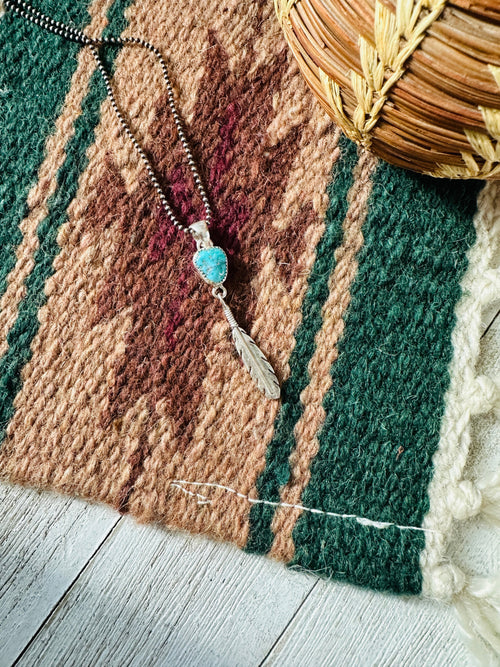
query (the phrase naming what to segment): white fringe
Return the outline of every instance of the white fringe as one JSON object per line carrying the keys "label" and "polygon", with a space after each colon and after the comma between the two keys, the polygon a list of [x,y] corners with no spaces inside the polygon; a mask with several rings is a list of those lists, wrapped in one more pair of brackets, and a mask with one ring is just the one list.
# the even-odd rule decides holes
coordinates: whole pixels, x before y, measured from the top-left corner
{"label": "white fringe", "polygon": [[475,658],[483,665],[500,664],[500,575],[483,578],[464,573],[447,559],[447,550],[454,520],[464,521],[472,517],[483,517],[496,527],[500,527],[500,471],[495,471],[486,478],[474,482],[462,478],[471,445],[470,416],[491,412],[500,413],[500,379],[476,374],[476,365],[479,353],[481,330],[481,314],[484,307],[500,300],[500,270],[492,265],[500,239],[500,182],[488,182],[480,194],[475,222],[477,238],[468,255],[469,264],[462,283],[463,295],[456,307],[457,322],[452,337],[454,354],[450,367],[450,385],[445,398],[445,411],[441,427],[439,447],[433,458],[434,474],[429,487],[429,510],[422,524],[424,528],[439,532],[426,533],[426,545],[420,560],[423,579],[423,595],[451,602],[455,607],[463,634]]}
{"label": "white fringe", "polygon": [[493,473],[478,483],[478,489],[481,495],[481,502],[480,511],[486,520],[500,529],[500,471],[497,472]]}
{"label": "white fringe", "polygon": [[472,577],[467,585],[454,601],[454,605],[459,621],[459,626],[465,641],[474,657],[482,665],[498,665],[500,653],[500,576],[488,578]]}
{"label": "white fringe", "polygon": [[493,473],[480,480],[475,484],[469,480],[462,480],[449,490],[448,495],[449,510],[454,519],[463,521],[480,514],[483,518],[496,527],[500,527],[500,470]]}

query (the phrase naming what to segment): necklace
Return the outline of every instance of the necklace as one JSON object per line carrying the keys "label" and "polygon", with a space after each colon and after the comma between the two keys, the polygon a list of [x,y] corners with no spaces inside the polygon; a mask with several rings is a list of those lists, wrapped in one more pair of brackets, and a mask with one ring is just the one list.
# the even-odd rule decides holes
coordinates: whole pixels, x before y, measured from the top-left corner
{"label": "necklace", "polygon": [[[276,399],[280,397],[280,387],[272,366],[253,340],[237,323],[225,299],[227,292],[223,284],[227,277],[228,269],[227,257],[223,249],[214,245],[210,237],[209,228],[212,218],[212,213],[208,199],[184,132],[183,124],[176,107],[174,93],[166,63],[160,52],[154,45],[139,38],[109,38],[93,39],[78,29],[54,20],[22,0],[4,0],[4,6],[28,21],[54,34],[89,48],[96,62],[104,81],[108,97],[122,128],[141,158],[162,205],[173,225],[194,238],[197,249],[193,256],[193,264],[198,274],[212,289],[212,295],[220,301],[223,312],[229,324],[235,347],[243,363],[258,388],[267,398]],[[104,45],[121,46],[131,45],[146,48],[156,57],[161,66],[167,91],[168,103],[172,113],[179,138],[187,158],[188,164],[205,210],[205,218],[188,226],[182,224],[176,217],[166,198],[149,160],[117,106],[110,80],[98,49]]]}

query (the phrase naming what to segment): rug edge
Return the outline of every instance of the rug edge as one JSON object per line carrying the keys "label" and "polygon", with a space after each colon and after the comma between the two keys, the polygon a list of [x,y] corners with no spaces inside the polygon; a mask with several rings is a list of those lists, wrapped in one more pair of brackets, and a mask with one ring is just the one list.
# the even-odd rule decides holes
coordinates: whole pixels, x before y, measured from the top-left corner
{"label": "rug edge", "polygon": [[496,615],[500,615],[495,602],[500,586],[500,576],[482,577],[464,572],[452,562],[448,554],[455,522],[481,516],[486,519],[492,519],[492,512],[487,509],[489,498],[495,495],[500,487],[500,470],[485,479],[469,480],[464,472],[474,445],[471,436],[471,416],[495,411],[500,401],[500,383],[498,378],[478,374],[476,369],[479,357],[482,332],[481,318],[485,308],[500,298],[500,268],[494,265],[496,252],[500,249],[500,181],[489,181],[478,195],[478,210],[474,218],[477,239],[468,252],[468,267],[461,283],[462,295],[455,309],[456,321],[452,336],[453,356],[449,366],[450,384],[445,396],[445,408],[440,431],[439,446],[433,458],[434,473],[428,488],[429,508],[422,525],[426,530],[426,543],[420,557],[422,596],[452,603],[458,613],[460,627],[477,657],[495,654],[498,635],[495,629]]}

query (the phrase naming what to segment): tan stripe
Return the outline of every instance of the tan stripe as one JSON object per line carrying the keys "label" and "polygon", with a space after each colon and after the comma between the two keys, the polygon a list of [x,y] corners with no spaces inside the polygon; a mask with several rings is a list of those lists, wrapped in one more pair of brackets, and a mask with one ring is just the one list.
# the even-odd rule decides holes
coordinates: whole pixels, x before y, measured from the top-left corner
{"label": "tan stripe", "polygon": [[[19,226],[23,236],[22,240],[16,251],[16,264],[7,277],[7,288],[0,301],[0,356],[4,355],[8,347],[6,338],[17,318],[19,305],[26,293],[25,280],[34,267],[34,255],[39,246],[37,227],[48,214],[48,200],[55,192],[57,185],[57,174],[66,157],[65,148],[74,133],[74,124],[81,111],[81,104],[88,91],[88,85],[95,67],[94,59],[87,49],[82,49],[78,55],[78,65],[72,77],[69,91],[65,99],[62,110],[56,121],[54,133],[47,139],[45,152],[46,156],[39,169],[37,182],[30,190],[27,200],[30,211],[27,217],[22,220]],[[106,13],[115,0],[94,0],[88,9],[91,20],[85,31],[89,36],[98,37],[102,32],[108,23]]]}
{"label": "tan stripe", "polygon": [[[278,111],[269,128],[269,133],[273,142],[277,143],[285,138],[285,128],[288,132],[294,127],[305,124],[300,143],[300,147],[288,178],[288,182],[300,184],[300,187],[288,187],[284,195],[280,213],[273,221],[273,226],[277,229],[286,229],[305,202],[309,201],[313,204],[314,210],[326,212],[328,205],[328,196],[326,185],[332,167],[336,160],[335,150],[340,136],[340,128],[332,129],[331,120],[318,108],[312,113],[309,105],[304,103],[304,90],[297,84],[297,80],[301,75],[294,59],[284,79],[278,93],[272,102]],[[328,175],[325,182],[325,170]]]}
{"label": "tan stripe", "polygon": [[[317,435],[325,419],[323,400],[332,383],[330,370],[338,355],[337,344],[344,330],[344,316],[350,302],[350,287],[357,272],[356,256],[363,244],[362,227],[367,211],[367,203],[372,187],[371,177],[377,161],[369,152],[363,151],[356,166],[355,181],[348,195],[350,204],[343,226],[344,234],[342,244],[335,252],[335,267],[329,279],[329,296],[322,309],[323,323],[315,339],[316,347],[308,367],[310,382],[300,396],[304,411],[294,430],[295,447],[290,457],[291,473],[290,480],[281,491],[281,503],[298,504],[310,478],[310,465],[318,451],[319,445]],[[270,555],[289,562],[295,552],[291,533],[302,510],[287,508],[278,508],[273,519],[272,528],[275,536]]]}

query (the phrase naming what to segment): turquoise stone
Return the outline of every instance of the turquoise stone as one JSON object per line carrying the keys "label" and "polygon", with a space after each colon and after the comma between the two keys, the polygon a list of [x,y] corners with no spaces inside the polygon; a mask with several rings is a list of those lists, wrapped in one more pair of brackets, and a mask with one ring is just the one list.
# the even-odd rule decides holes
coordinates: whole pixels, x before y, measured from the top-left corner
{"label": "turquoise stone", "polygon": [[220,284],[227,278],[227,258],[225,253],[220,247],[214,246],[215,247],[203,248],[197,251],[193,258],[193,262],[197,270],[205,281],[211,284]]}

